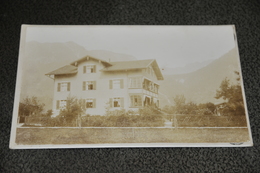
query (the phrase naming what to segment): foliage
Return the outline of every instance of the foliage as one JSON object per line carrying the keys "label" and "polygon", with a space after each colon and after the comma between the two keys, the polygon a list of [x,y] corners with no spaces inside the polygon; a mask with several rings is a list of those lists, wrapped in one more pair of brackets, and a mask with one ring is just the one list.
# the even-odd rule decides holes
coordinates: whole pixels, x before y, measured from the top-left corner
{"label": "foliage", "polygon": [[41,112],[42,112],[45,105],[42,103],[40,103],[37,97],[33,96],[34,97],[26,97],[23,101],[19,103],[19,116],[39,116]]}
{"label": "foliage", "polygon": [[[174,114],[197,115],[213,115],[216,108],[216,106],[212,103],[210,102],[206,103],[196,104],[196,103],[191,101],[187,103],[185,102],[186,98],[182,95],[178,95],[174,97],[175,104],[174,106],[170,106],[168,105],[163,108],[163,111],[169,114]],[[167,119],[169,119],[168,117]],[[170,117],[171,119],[171,116]]]}
{"label": "foliage", "polygon": [[[237,84],[234,84],[232,85],[229,79],[225,78],[222,82],[219,89],[216,91],[216,95],[215,98],[218,99],[222,98],[222,99],[226,101],[227,102],[223,103],[222,114],[231,115],[243,115],[245,114],[245,110],[243,100],[242,89],[240,83],[240,77],[238,77],[237,80]],[[239,73],[235,71],[236,74],[239,75]]]}
{"label": "foliage", "polygon": [[177,95],[172,99],[174,99],[175,107],[175,113],[180,114],[182,114],[185,109],[185,105],[186,99],[184,96],[185,95]]}
{"label": "foliage", "polygon": [[42,114],[41,116],[44,117],[51,117],[52,113],[52,110],[50,108],[47,112]]}
{"label": "foliage", "polygon": [[61,110],[60,109],[60,114],[56,117],[52,118],[52,121],[46,126],[70,126],[70,127],[80,125],[77,122],[81,120],[81,116],[86,112],[85,103],[83,99],[78,99],[75,97],[68,97],[67,100],[66,108]]}
{"label": "foliage", "polygon": [[154,108],[146,107],[142,109],[141,109],[137,112],[129,110],[130,111],[125,111],[124,109],[112,111],[109,111],[106,116],[100,116],[98,115],[94,116],[90,116],[88,115],[84,117],[82,117],[82,126],[91,127],[153,127],[164,126],[164,122],[163,118]]}
{"label": "foliage", "polygon": [[197,114],[200,115],[213,115],[215,113],[216,107],[213,103],[209,102],[208,103],[200,104],[198,106]]}

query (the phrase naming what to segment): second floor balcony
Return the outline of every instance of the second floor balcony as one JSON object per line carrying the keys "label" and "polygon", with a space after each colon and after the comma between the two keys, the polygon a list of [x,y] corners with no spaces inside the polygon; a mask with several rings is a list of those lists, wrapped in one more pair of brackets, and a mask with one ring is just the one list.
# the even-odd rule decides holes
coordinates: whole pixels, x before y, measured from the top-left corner
{"label": "second floor balcony", "polygon": [[159,85],[152,81],[147,79],[148,78],[138,77],[131,77],[133,78],[129,78],[129,89],[142,89],[158,94]]}

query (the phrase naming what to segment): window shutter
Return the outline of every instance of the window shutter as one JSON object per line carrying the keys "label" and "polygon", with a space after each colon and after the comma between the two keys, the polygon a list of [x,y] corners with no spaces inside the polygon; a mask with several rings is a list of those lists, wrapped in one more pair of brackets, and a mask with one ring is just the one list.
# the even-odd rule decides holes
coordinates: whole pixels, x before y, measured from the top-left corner
{"label": "window shutter", "polygon": [[122,97],[121,96],[120,103],[121,101],[120,105],[123,109],[124,107],[124,98]]}
{"label": "window shutter", "polygon": [[96,99],[93,99],[93,107],[91,108],[96,108]]}
{"label": "window shutter", "polygon": [[120,79],[120,88],[123,89],[124,87],[123,79]]}
{"label": "window shutter", "polygon": [[86,109],[87,108],[87,104],[85,103],[87,103],[85,98],[84,100],[83,98],[83,102]]}
{"label": "window shutter", "polygon": [[137,98],[137,104],[138,106],[142,106],[142,99],[140,95],[138,95]]}
{"label": "window shutter", "polygon": [[96,73],[96,65],[93,65],[93,73]]}
{"label": "window shutter", "polygon": [[67,91],[70,91],[70,82],[68,82],[67,85]]}
{"label": "window shutter", "polygon": [[131,98],[131,107],[134,107],[134,96],[133,95],[129,98]]}
{"label": "window shutter", "polygon": [[60,92],[60,90],[61,86],[60,88],[61,84],[59,83],[58,82],[57,91]]}
{"label": "window shutter", "polygon": [[109,89],[112,89],[112,80],[109,80]]}
{"label": "window shutter", "polygon": [[96,90],[96,81],[93,81],[93,90]]}
{"label": "window shutter", "polygon": [[86,66],[83,66],[83,73],[86,73]]}
{"label": "window shutter", "polygon": [[83,91],[87,90],[86,89],[86,83],[87,82],[83,81]]}
{"label": "window shutter", "polygon": [[56,102],[56,109],[59,109],[60,105],[60,101],[58,99]]}
{"label": "window shutter", "polygon": [[110,107],[112,108],[113,106],[113,99],[111,97],[109,100]]}

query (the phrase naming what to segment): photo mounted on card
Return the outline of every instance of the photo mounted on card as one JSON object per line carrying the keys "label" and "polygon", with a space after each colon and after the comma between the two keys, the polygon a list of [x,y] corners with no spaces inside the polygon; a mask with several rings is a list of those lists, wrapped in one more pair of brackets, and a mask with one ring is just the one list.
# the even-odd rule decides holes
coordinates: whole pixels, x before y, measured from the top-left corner
{"label": "photo mounted on card", "polygon": [[236,34],[234,25],[216,26],[64,26],[22,25],[14,108],[10,144],[11,149],[64,148],[93,148],[116,147],[230,147],[253,146],[240,63]]}

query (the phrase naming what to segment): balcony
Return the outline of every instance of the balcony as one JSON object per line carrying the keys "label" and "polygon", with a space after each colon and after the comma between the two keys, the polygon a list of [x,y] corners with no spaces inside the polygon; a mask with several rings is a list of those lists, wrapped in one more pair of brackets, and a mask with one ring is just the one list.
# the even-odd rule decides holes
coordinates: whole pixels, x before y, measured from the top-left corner
{"label": "balcony", "polygon": [[134,90],[139,89],[139,90],[142,89],[146,91],[146,92],[150,92],[156,94],[158,94],[159,85],[145,78],[140,77],[136,77],[134,78],[130,78],[129,81],[129,89],[136,89]]}

